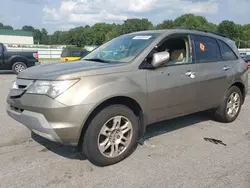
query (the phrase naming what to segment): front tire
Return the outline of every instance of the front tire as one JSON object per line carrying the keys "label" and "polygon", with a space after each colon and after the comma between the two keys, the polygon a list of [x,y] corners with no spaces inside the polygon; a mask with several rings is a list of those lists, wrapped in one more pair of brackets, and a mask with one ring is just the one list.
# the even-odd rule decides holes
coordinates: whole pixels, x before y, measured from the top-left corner
{"label": "front tire", "polygon": [[113,105],[105,108],[98,113],[92,120],[89,125],[84,137],[82,147],[82,151],[89,161],[98,166],[106,166],[114,164],[119,162],[131,155],[135,149],[137,145],[137,141],[139,130],[139,124],[138,119],[135,115],[132,110],[125,106],[121,105]]}
{"label": "front tire", "polygon": [[23,71],[27,68],[26,64],[22,62],[16,62],[12,65],[12,69],[15,74],[17,74]]}
{"label": "front tire", "polygon": [[217,110],[216,109],[215,115],[216,119],[221,122],[225,123],[229,123],[235,121],[239,114],[241,109],[243,98],[241,90],[237,87],[235,86],[231,86],[233,87],[229,88],[224,97],[222,102]]}

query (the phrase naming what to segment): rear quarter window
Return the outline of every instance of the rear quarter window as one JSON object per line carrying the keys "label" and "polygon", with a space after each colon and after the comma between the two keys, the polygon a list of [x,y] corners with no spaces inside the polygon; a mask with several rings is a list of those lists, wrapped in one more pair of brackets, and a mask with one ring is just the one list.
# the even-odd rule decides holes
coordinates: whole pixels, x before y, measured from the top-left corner
{"label": "rear quarter window", "polygon": [[216,40],[210,37],[195,35],[192,36],[192,37],[194,44],[195,52],[196,62],[200,63],[205,62],[215,62],[220,60],[221,58],[220,50]]}
{"label": "rear quarter window", "polygon": [[237,60],[238,59],[236,55],[230,47],[225,43],[219,40],[218,42],[220,46],[222,59],[226,61],[235,60]]}

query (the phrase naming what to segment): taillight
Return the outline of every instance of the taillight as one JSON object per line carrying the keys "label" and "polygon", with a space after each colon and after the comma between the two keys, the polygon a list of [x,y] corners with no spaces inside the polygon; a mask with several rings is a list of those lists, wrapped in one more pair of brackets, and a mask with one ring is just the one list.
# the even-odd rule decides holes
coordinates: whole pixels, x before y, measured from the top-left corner
{"label": "taillight", "polygon": [[249,65],[247,61],[246,62],[246,69],[248,70],[249,69]]}
{"label": "taillight", "polygon": [[38,53],[33,53],[33,57],[36,59],[38,59]]}

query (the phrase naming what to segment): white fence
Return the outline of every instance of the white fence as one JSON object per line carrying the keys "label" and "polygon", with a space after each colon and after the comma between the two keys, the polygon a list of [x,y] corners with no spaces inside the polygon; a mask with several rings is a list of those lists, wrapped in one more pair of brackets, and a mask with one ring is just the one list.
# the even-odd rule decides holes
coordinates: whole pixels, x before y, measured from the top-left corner
{"label": "white fence", "polygon": [[[39,58],[44,59],[59,59],[61,56],[62,50],[64,49],[60,48],[39,48],[31,47],[33,48],[25,47],[12,47],[6,46],[7,50],[10,51],[37,51],[38,53]],[[85,49],[89,51],[91,51],[96,47],[94,46],[86,46]]]}
{"label": "white fence", "polygon": [[57,59],[61,57],[61,54],[63,49],[57,49],[47,48],[49,49],[43,48],[25,48],[7,47],[7,50],[10,51],[37,51],[38,53],[39,58],[44,59]]}

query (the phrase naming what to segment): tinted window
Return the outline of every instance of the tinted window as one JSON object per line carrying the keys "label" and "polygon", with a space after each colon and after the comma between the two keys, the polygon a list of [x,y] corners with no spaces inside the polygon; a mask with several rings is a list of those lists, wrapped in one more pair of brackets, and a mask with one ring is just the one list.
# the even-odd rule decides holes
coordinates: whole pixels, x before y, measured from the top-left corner
{"label": "tinted window", "polygon": [[237,57],[230,47],[228,45],[221,41],[219,41],[219,44],[221,49],[222,59],[225,60],[236,60],[237,58]]}
{"label": "tinted window", "polygon": [[220,60],[220,52],[219,47],[215,39],[209,37],[199,36],[193,36],[194,43],[196,55],[196,62],[209,62],[216,61]]}

